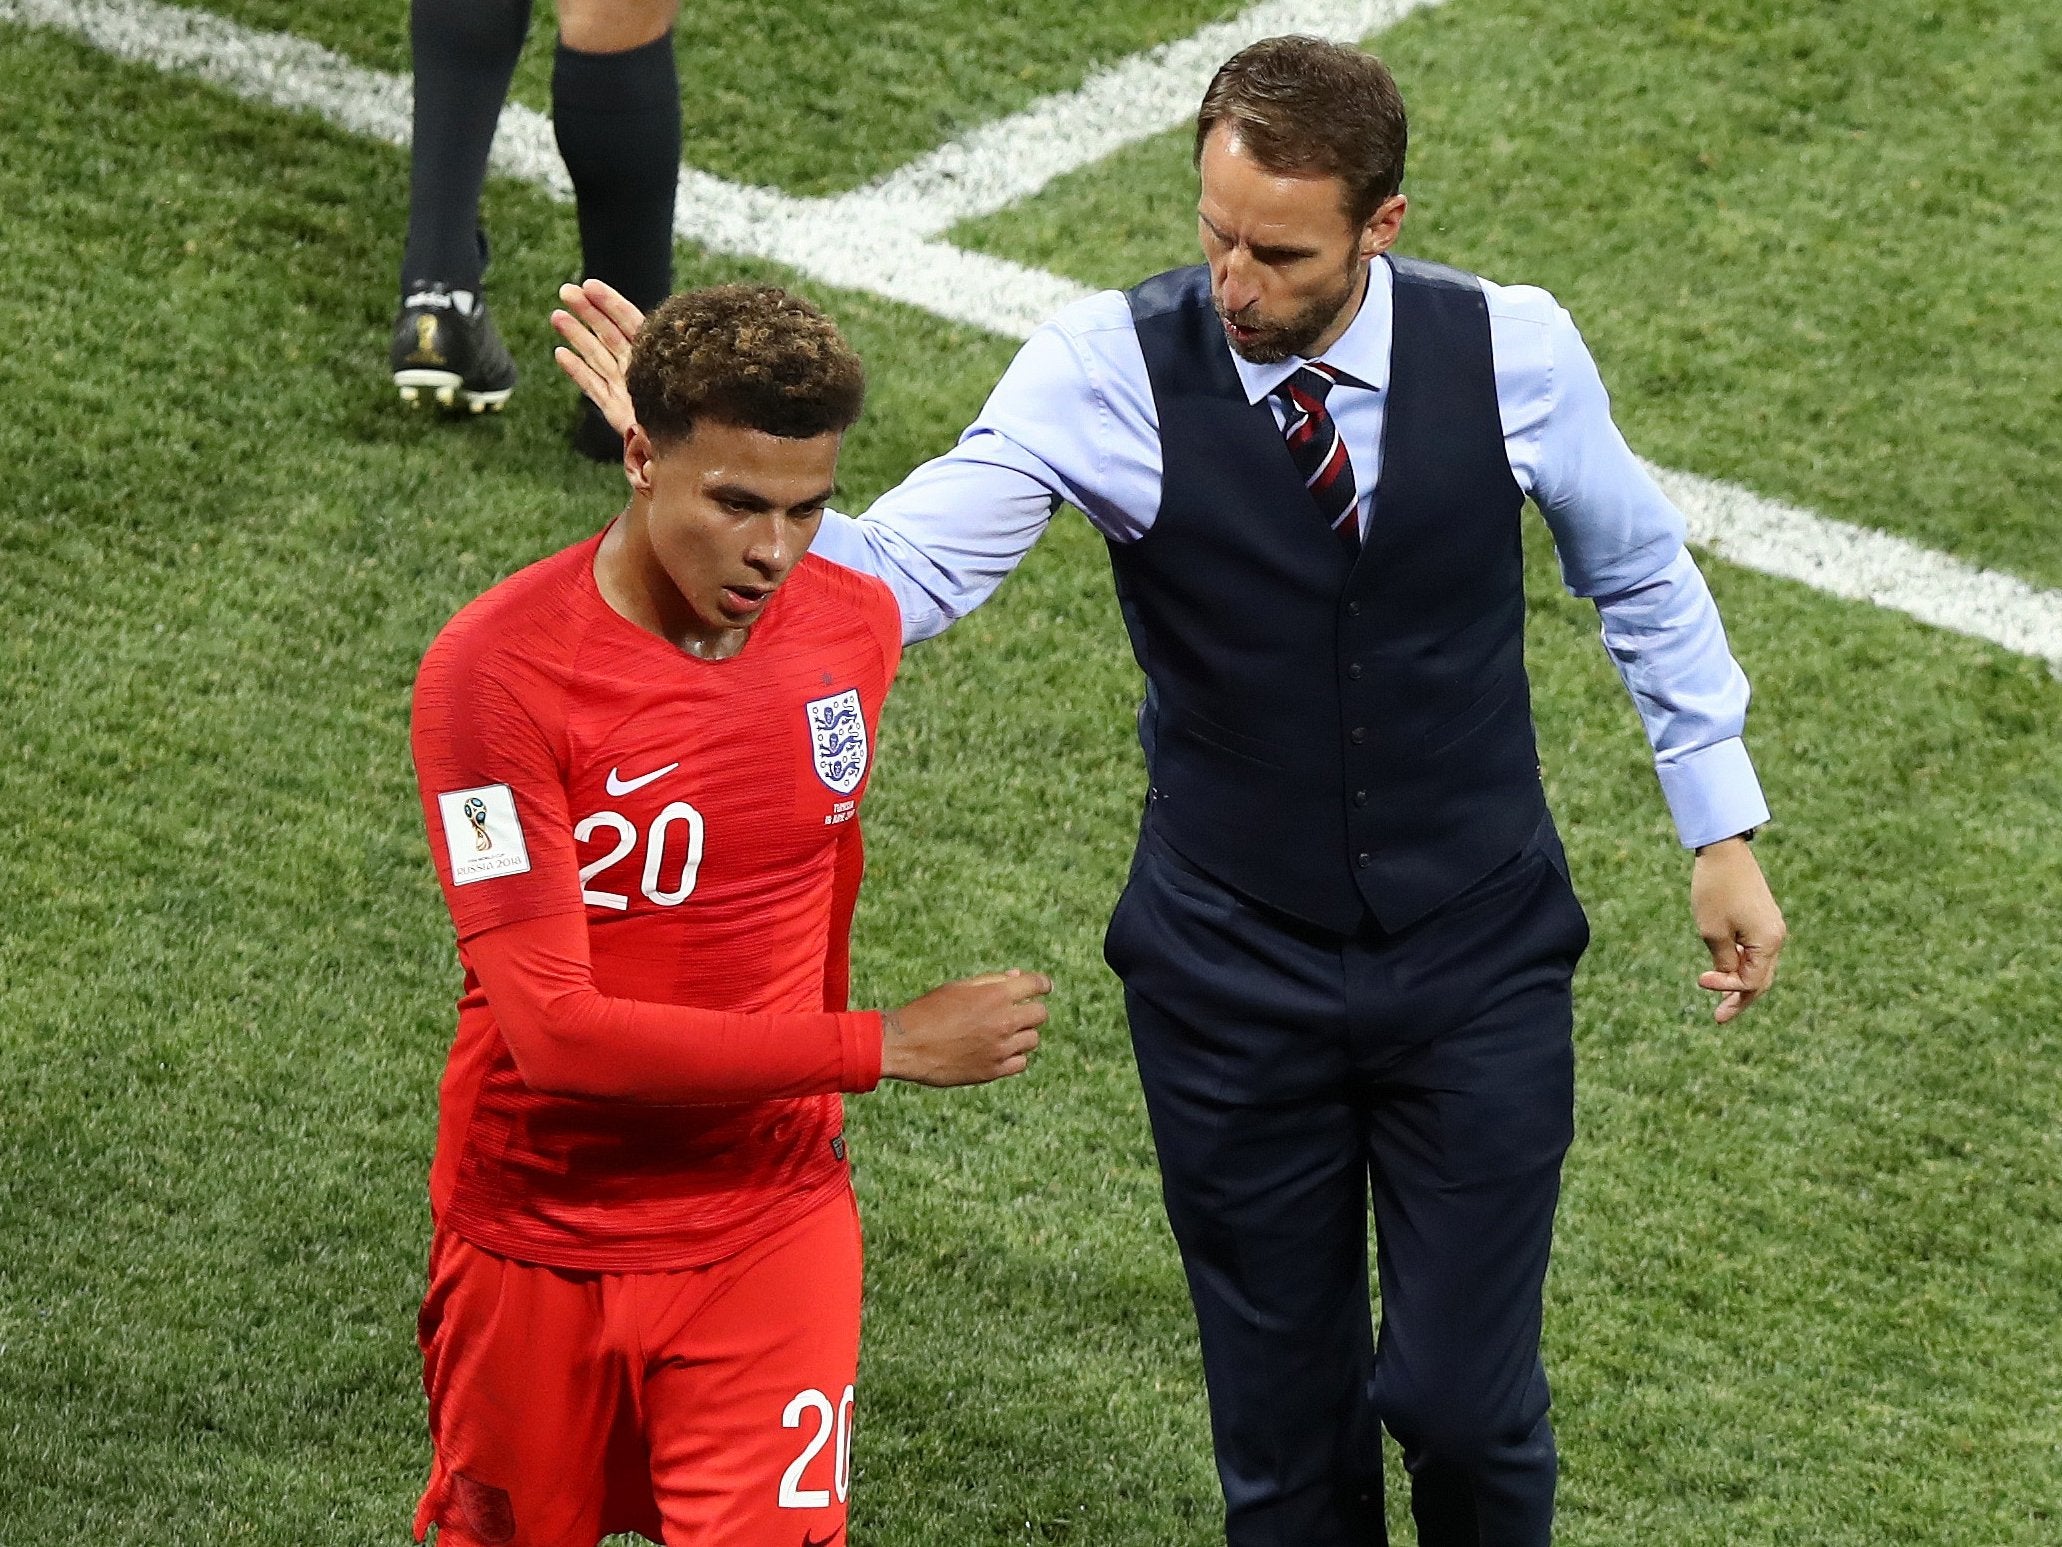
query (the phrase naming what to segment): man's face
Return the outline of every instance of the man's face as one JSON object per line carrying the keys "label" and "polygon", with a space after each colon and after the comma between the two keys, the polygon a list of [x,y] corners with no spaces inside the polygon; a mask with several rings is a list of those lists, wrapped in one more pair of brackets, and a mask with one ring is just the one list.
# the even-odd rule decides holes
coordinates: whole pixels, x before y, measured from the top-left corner
{"label": "man's face", "polygon": [[685,439],[655,449],[641,429],[633,428],[625,456],[633,487],[648,497],[646,526],[652,554],[687,608],[679,623],[691,646],[696,639],[718,655],[735,649],[812,544],[833,489],[842,434],[833,432],[794,440],[727,423],[704,420]]}
{"label": "man's face", "polygon": [[1367,261],[1392,245],[1402,221],[1405,202],[1400,195],[1385,202],[1366,225],[1356,225],[1346,212],[1344,183],[1335,176],[1271,172],[1253,160],[1231,126],[1221,124],[1209,134],[1200,161],[1199,237],[1210,269],[1214,302],[1233,350],[1255,364],[1274,364],[1293,356],[1313,358],[1342,334],[1356,308]]}

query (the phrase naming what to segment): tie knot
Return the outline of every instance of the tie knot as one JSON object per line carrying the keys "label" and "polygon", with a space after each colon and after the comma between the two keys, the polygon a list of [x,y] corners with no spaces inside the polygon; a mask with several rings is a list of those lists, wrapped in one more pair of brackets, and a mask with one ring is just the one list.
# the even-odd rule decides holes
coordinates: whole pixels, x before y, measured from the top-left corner
{"label": "tie knot", "polygon": [[1276,389],[1276,394],[1294,397],[1299,395],[1322,407],[1337,378],[1320,366],[1300,366]]}

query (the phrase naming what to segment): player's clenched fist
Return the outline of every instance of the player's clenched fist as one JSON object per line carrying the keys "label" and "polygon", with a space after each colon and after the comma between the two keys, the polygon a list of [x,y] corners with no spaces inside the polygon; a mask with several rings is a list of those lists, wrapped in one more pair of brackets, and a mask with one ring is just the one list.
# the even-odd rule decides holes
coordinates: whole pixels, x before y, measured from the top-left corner
{"label": "player's clenched fist", "polygon": [[884,1017],[883,1077],[942,1087],[982,1083],[1021,1073],[1039,1042],[1038,1028],[1049,1019],[1043,997],[1051,992],[1052,982],[1045,974],[1014,969],[948,982]]}

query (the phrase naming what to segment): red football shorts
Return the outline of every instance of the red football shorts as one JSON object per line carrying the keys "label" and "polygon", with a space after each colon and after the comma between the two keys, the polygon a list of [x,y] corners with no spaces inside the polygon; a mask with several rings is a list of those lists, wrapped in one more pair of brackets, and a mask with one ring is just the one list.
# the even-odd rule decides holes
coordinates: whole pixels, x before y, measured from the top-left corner
{"label": "red football shorts", "polygon": [[677,1547],[844,1547],[861,1291],[861,1249],[856,1205],[848,1188],[764,1241],[707,1268],[621,1274],[566,1271],[502,1259],[444,1231],[432,1241],[429,1289],[418,1321],[434,1453],[431,1477],[414,1519],[418,1542],[435,1522],[441,1547],[592,1547],[605,1534],[630,1530]]}

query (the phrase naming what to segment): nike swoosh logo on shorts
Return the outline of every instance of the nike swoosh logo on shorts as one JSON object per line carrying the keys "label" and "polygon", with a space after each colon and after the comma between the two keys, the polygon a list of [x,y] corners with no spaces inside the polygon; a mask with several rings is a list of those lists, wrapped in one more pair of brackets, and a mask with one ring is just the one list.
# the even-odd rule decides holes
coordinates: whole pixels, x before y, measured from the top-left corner
{"label": "nike swoosh logo on shorts", "polygon": [[827,1536],[819,1540],[805,1530],[803,1547],[829,1547],[841,1533],[841,1529],[835,1529]]}
{"label": "nike swoosh logo on shorts", "polygon": [[642,788],[678,768],[680,764],[677,760],[638,778],[627,780],[620,779],[617,769],[612,768],[605,781],[607,792],[612,797],[622,796]]}

